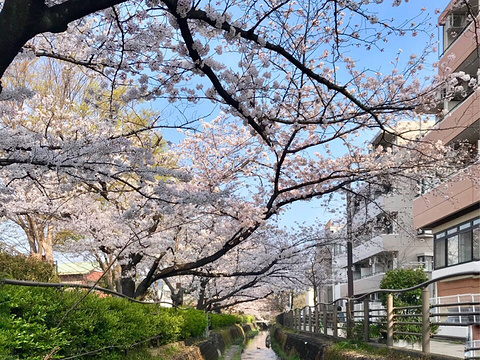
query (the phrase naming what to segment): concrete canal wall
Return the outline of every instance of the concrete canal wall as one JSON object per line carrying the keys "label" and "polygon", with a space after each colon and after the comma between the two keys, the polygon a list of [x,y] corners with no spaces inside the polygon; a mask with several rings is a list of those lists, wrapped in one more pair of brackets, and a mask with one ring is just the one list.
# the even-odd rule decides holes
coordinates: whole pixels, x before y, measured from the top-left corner
{"label": "concrete canal wall", "polygon": [[[353,351],[338,352],[332,353],[329,349],[334,343],[340,341],[330,336],[319,334],[313,334],[305,332],[296,332],[286,331],[283,327],[275,326],[272,330],[272,337],[285,354],[297,355],[302,360],[360,360],[399,359],[405,359],[452,360],[459,360],[459,358],[443,355],[435,354],[423,355],[421,351],[389,348],[388,355],[383,356],[378,354],[372,355],[360,354]],[[381,349],[385,349],[385,345],[368,343],[374,348]]]}

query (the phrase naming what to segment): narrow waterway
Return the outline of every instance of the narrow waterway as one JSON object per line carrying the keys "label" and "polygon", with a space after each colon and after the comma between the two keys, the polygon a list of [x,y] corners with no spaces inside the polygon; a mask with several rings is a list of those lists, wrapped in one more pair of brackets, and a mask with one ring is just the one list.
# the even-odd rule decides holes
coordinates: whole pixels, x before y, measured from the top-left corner
{"label": "narrow waterway", "polygon": [[268,331],[260,331],[259,334],[252,339],[249,340],[241,356],[241,360],[277,360],[279,359],[271,348],[266,348],[266,338],[269,333]]}

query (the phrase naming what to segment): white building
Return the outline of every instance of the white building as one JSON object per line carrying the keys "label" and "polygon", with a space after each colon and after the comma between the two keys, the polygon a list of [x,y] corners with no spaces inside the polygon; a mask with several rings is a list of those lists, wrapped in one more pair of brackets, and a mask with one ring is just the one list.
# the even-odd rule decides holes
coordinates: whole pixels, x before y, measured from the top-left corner
{"label": "white building", "polygon": [[[391,177],[383,177],[372,183],[364,184],[360,187],[352,190],[355,194],[351,196],[347,208],[349,212],[347,222],[351,229],[351,238],[353,250],[353,265],[354,295],[356,296],[379,289],[380,282],[387,270],[398,268],[414,268],[420,266],[424,267],[427,272],[432,270],[433,253],[432,236],[417,237],[413,224],[412,213],[413,200],[417,194],[417,184],[413,181],[407,181],[403,178]],[[385,149],[406,140],[415,138],[431,125],[430,123],[406,122],[400,122],[397,127],[387,133],[381,132],[375,136],[371,142],[373,150],[380,146]],[[345,246],[337,246],[334,250],[332,264],[334,273],[339,283],[333,288],[334,298],[347,297],[347,257]],[[347,225],[341,231],[347,242]]]}

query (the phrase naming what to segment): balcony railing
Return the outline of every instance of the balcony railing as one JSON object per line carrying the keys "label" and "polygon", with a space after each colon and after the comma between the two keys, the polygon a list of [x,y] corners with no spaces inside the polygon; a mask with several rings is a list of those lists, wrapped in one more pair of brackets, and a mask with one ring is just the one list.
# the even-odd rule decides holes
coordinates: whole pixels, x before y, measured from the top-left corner
{"label": "balcony railing", "polygon": [[444,26],[443,37],[443,51],[440,57],[456,42],[469,27],[472,23],[474,18],[480,14],[479,9],[479,0],[470,0],[470,9],[466,7],[451,12],[446,19]]}

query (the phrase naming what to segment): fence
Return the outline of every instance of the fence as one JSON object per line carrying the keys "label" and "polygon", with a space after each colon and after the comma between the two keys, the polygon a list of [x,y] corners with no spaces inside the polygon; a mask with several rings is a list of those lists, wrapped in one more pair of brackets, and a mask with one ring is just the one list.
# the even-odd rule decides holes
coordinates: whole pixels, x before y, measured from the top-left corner
{"label": "fence", "polygon": [[[431,299],[428,285],[440,281],[461,276],[479,276],[480,272],[476,271],[449,275],[428,281],[411,288],[394,290],[381,289],[353,298],[341,298],[329,303],[321,303],[314,307],[306,307],[302,309],[297,309],[277,316],[277,322],[292,329],[340,337],[355,338],[368,342],[375,338],[384,340],[388,347],[393,346],[394,338],[421,342],[423,354],[430,354],[430,339],[439,336],[435,334],[440,328],[476,325],[480,327],[480,294],[471,294],[454,297],[435,298]],[[405,306],[394,306],[394,296],[421,288],[421,300],[419,305]],[[480,339],[466,342],[465,353],[465,359],[480,359]],[[373,294],[382,294],[386,297],[385,306],[378,302],[368,300]],[[458,337],[443,334],[441,338],[458,340]],[[347,309],[343,310],[342,304],[346,304]]]}

